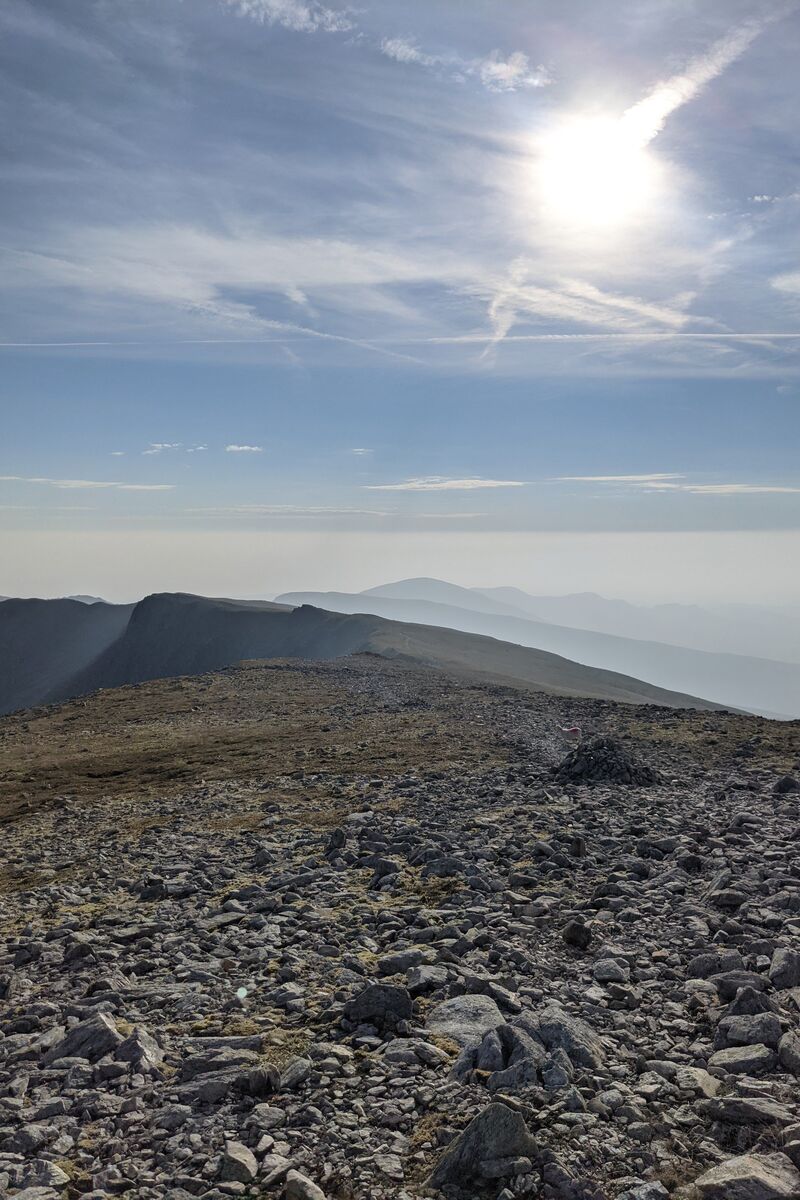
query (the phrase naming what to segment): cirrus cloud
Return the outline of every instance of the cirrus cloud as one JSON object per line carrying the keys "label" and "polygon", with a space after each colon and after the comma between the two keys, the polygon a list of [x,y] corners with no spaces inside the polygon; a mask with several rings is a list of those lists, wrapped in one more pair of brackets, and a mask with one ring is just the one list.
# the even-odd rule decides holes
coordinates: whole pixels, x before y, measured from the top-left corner
{"label": "cirrus cloud", "polygon": [[401,482],[375,485],[364,485],[366,490],[392,491],[448,491],[452,490],[465,491],[500,488],[514,488],[527,486],[524,481],[495,480],[476,477],[458,479],[439,476],[430,476],[426,477],[413,477]]}
{"label": "cirrus cloud", "polygon": [[352,30],[354,23],[347,11],[335,10],[312,0],[223,0],[224,4],[242,16],[250,18],[267,25],[277,25],[292,31],[309,33],[320,32],[337,33]]}
{"label": "cirrus cloud", "polygon": [[164,491],[174,489],[175,484],[137,484],[114,481],[100,481],[77,479],[64,479],[45,477],[24,477],[16,475],[0,475],[0,482],[15,482],[49,486],[61,489],[112,489],[124,491]]}

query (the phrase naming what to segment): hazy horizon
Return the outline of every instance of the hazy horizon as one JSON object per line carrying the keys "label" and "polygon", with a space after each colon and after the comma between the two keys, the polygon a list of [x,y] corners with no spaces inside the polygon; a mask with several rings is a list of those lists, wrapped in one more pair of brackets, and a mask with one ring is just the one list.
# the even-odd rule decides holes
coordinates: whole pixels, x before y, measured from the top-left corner
{"label": "hazy horizon", "polygon": [[790,531],[765,534],[625,534],[407,535],[227,532],[181,534],[135,531],[122,538],[108,532],[66,537],[41,533],[4,536],[0,595],[53,597],[74,594],[98,595],[112,602],[130,602],[152,592],[179,591],[242,598],[267,598],[288,591],[358,591],[404,578],[431,577],[473,588],[512,586],[539,596],[589,591],[643,605],[666,603],[709,605],[746,603],[800,609],[800,586],[796,564],[800,557],[800,535]]}

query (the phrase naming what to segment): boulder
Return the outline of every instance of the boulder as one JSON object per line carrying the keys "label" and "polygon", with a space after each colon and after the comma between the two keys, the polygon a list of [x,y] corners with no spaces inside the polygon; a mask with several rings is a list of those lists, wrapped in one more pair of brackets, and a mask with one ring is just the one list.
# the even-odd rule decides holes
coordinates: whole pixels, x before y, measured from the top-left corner
{"label": "boulder", "polygon": [[157,1073],[163,1063],[163,1053],[157,1041],[144,1029],[135,1028],[131,1034],[117,1047],[116,1056],[118,1060],[130,1062],[137,1071],[147,1074]]}
{"label": "boulder", "polygon": [[800,1174],[787,1157],[779,1153],[762,1156],[754,1155],[744,1155],[727,1161],[707,1172],[695,1181],[696,1194],[704,1200],[796,1200],[800,1195]]}
{"label": "boulder", "polygon": [[561,932],[561,935],[566,944],[580,950],[587,949],[592,939],[592,933],[591,928],[582,921],[577,919],[572,919],[566,923]]}
{"label": "boulder", "polygon": [[384,984],[373,983],[368,985],[345,1005],[344,1014],[345,1019],[354,1025],[366,1023],[372,1024],[381,1029],[394,1029],[400,1021],[410,1019],[413,1009],[413,1000],[406,987]]}
{"label": "boulder", "polygon": [[800,985],[800,951],[793,950],[786,948],[778,948],[773,955],[769,971],[769,980],[777,990],[789,989]]}
{"label": "boulder", "polygon": [[425,1028],[430,1032],[452,1040],[462,1048],[480,1043],[486,1033],[505,1023],[504,1018],[495,1001],[489,997],[481,995],[466,995],[451,998],[437,1005],[428,1015]]}
{"label": "boulder", "polygon": [[709,1067],[729,1073],[754,1075],[774,1069],[777,1061],[777,1056],[774,1050],[765,1045],[747,1045],[743,1046],[734,1046],[716,1051],[709,1059]]}
{"label": "boulder", "polygon": [[428,1186],[437,1190],[450,1185],[467,1189],[471,1197],[484,1180],[500,1178],[505,1174],[518,1174],[526,1159],[529,1171],[531,1159],[537,1155],[537,1144],[521,1114],[501,1103],[490,1103],[446,1149],[428,1181]]}
{"label": "boulder", "polygon": [[287,1200],[326,1200],[325,1194],[321,1188],[301,1173],[293,1169],[288,1171],[286,1178],[285,1196]]}
{"label": "boulder", "polygon": [[800,1035],[795,1032],[787,1032],[781,1039],[778,1046],[778,1054],[781,1066],[787,1071],[800,1077]]}
{"label": "boulder", "polygon": [[762,1044],[776,1049],[781,1038],[782,1031],[780,1021],[776,1014],[771,1012],[762,1012],[751,1015],[729,1016],[721,1018],[715,1030],[714,1049],[724,1049],[730,1046],[745,1046]]}
{"label": "boulder", "polygon": [[232,1141],[227,1143],[220,1163],[219,1180],[223,1182],[230,1182],[251,1183],[258,1173],[258,1163],[253,1154],[249,1149],[239,1142]]}
{"label": "boulder", "polygon": [[524,1014],[514,1023],[525,1028],[542,1042],[548,1050],[563,1049],[575,1065],[597,1070],[605,1062],[605,1053],[597,1034],[585,1021],[568,1013],[558,1005],[552,1004],[541,1010],[532,1018]]}
{"label": "boulder", "polygon": [[698,1102],[697,1107],[699,1111],[724,1124],[758,1127],[774,1125],[780,1127],[790,1125],[794,1119],[792,1112],[784,1105],[774,1100],[763,1097],[744,1097],[726,1096]]}
{"label": "boulder", "polygon": [[81,1058],[94,1062],[115,1051],[124,1041],[111,1017],[103,1013],[98,1013],[75,1026],[54,1046],[45,1054],[45,1062],[49,1063],[65,1058]]}

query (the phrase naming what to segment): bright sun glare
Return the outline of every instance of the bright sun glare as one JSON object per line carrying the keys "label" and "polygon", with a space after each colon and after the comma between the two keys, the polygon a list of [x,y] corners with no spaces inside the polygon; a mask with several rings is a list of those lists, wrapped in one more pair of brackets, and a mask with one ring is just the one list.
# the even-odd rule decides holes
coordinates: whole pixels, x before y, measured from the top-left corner
{"label": "bright sun glare", "polygon": [[571,117],[541,139],[537,168],[537,189],[546,212],[551,219],[578,227],[619,227],[630,221],[652,201],[656,189],[657,169],[654,158],[634,128],[625,119],[598,117]]}

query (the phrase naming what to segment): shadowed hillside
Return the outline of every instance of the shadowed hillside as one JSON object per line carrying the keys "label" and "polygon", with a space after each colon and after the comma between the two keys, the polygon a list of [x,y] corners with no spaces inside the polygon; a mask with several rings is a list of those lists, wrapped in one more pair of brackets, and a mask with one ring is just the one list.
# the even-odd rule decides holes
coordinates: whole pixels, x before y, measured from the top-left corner
{"label": "shadowed hillside", "polygon": [[134,605],[111,605],[100,602],[90,605],[74,599],[43,600],[37,599],[6,599],[0,609],[0,713],[39,703],[54,689],[89,665],[125,630]]}

